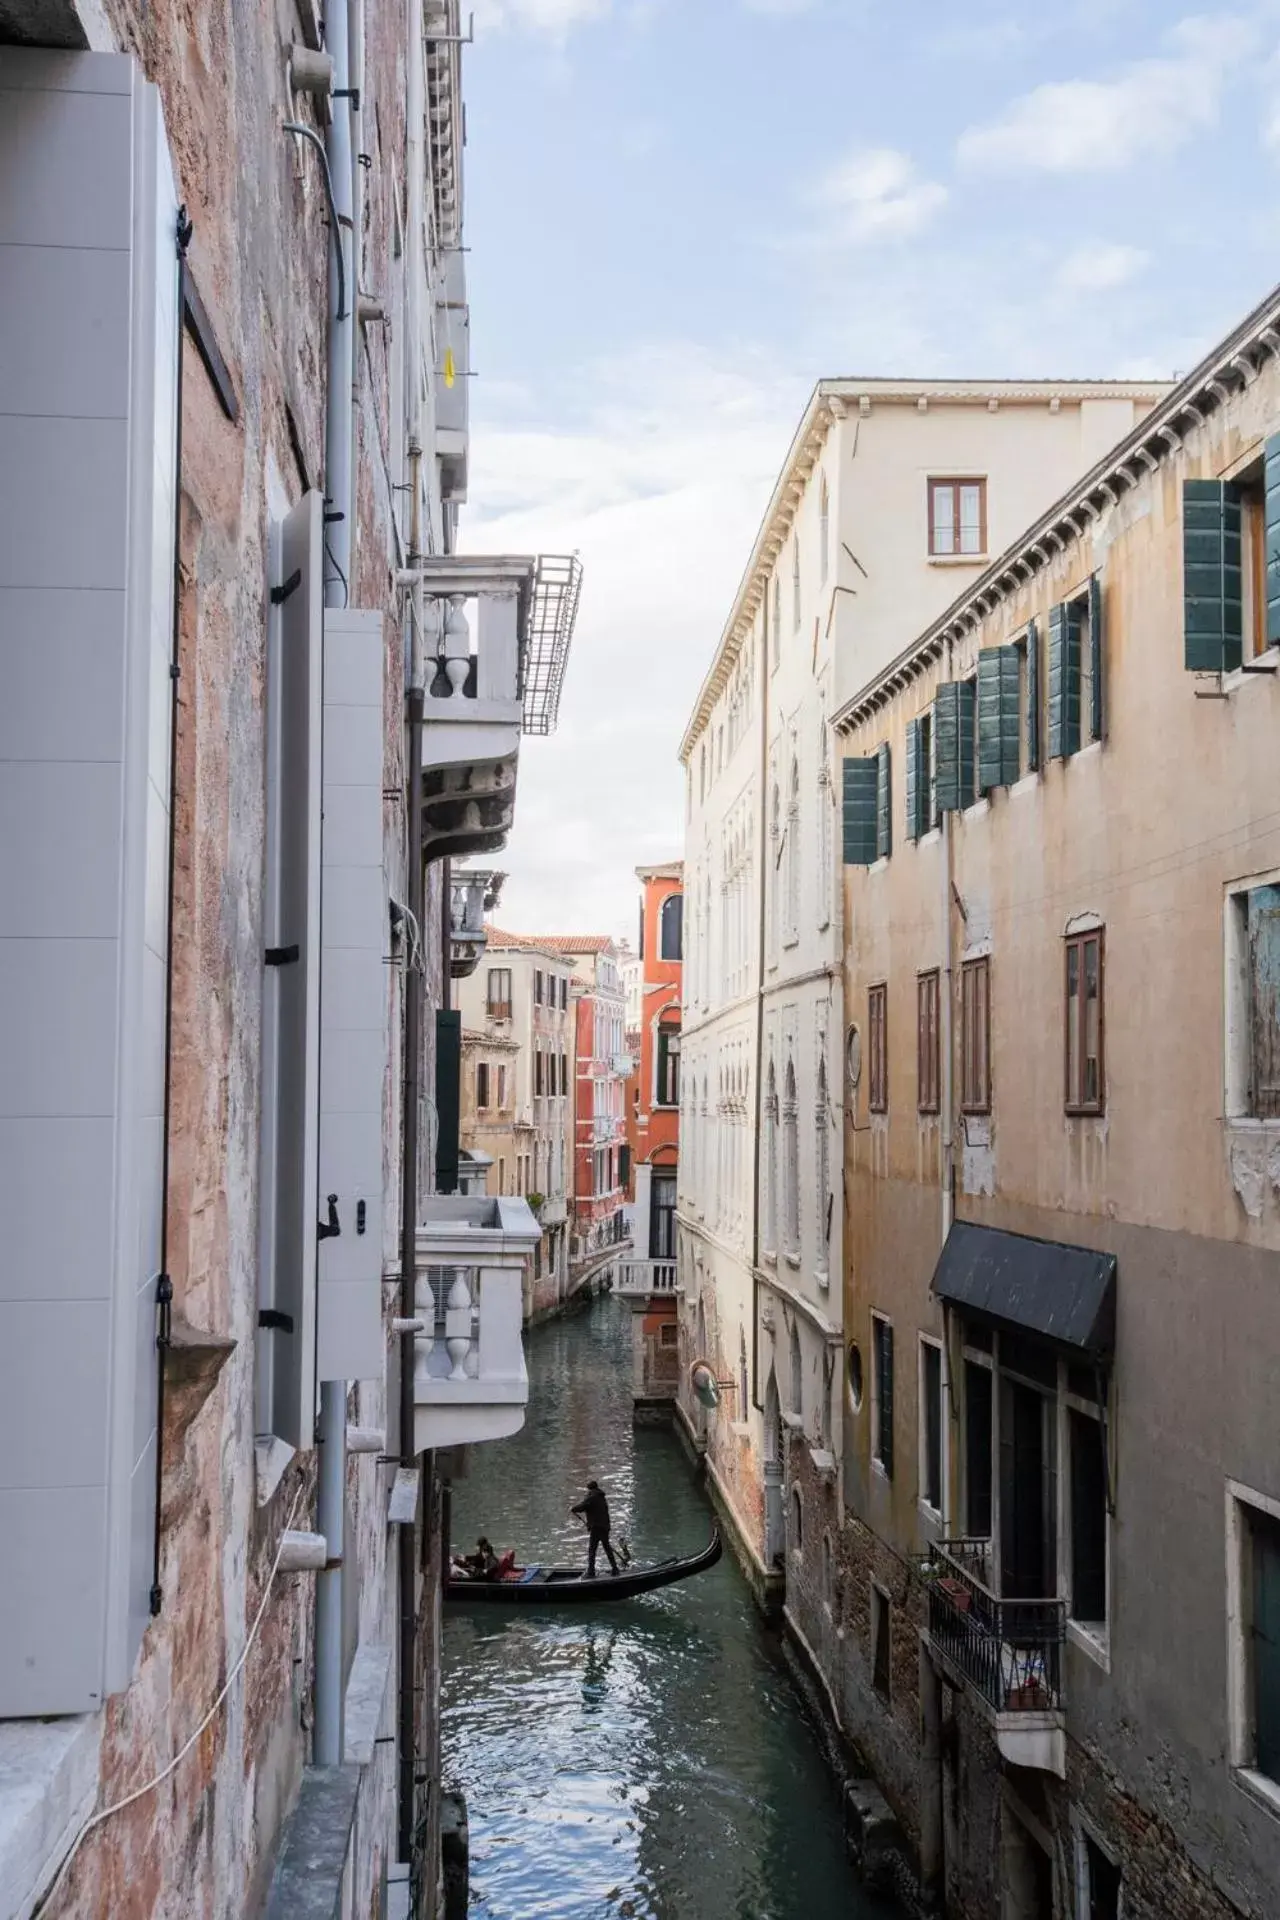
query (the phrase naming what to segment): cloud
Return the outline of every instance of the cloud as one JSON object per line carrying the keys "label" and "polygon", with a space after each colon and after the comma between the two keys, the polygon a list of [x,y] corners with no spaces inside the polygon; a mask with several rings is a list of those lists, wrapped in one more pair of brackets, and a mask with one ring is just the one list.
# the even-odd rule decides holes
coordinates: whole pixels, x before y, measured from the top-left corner
{"label": "cloud", "polygon": [[1170,32],[1171,55],[1134,63],[1113,80],[1073,80],[1043,84],[1012,103],[1002,118],[962,133],[956,152],[961,165],[974,169],[1016,172],[1029,168],[1058,173],[1119,171],[1144,154],[1170,153],[1217,120],[1226,78],[1256,44],[1254,28],[1239,15],[1224,15],[1215,19],[1196,17],[1183,20]]}
{"label": "cloud", "polygon": [[747,12],[768,17],[788,17],[814,11],[820,0],[741,0]]}
{"label": "cloud", "polygon": [[1089,242],[1076,247],[1061,264],[1056,277],[1058,285],[1069,291],[1091,292],[1116,288],[1135,278],[1149,263],[1150,255],[1142,249],[1125,243]]}
{"label": "cloud", "polygon": [[836,165],[817,189],[814,200],[827,209],[829,224],[823,238],[839,243],[860,244],[875,240],[907,237],[923,228],[946,201],[947,189],[941,184],[921,177],[909,156],[888,147],[858,150]]}

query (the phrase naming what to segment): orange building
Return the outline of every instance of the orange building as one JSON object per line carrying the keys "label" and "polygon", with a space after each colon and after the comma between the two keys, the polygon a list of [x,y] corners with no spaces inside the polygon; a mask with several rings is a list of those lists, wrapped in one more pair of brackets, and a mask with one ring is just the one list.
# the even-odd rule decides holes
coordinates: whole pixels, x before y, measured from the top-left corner
{"label": "orange building", "polygon": [[678,1381],[676,1214],[679,1143],[680,1063],[682,998],[683,866],[676,862],[636,869],[642,885],[639,956],[641,969],[636,1067],[627,1084],[626,1110],[628,1177],[626,1183],[634,1257],[622,1264],[618,1290],[631,1298],[634,1320],[637,1404],[673,1399]]}

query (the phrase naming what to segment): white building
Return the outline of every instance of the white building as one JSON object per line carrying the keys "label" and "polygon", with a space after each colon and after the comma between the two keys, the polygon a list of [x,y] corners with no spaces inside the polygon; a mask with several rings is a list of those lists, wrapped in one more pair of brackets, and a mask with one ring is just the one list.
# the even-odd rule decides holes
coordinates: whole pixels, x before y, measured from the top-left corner
{"label": "white building", "polygon": [[708,1414],[682,1388],[686,1417],[706,1446],[711,1477],[738,1528],[762,1590],[778,1596],[792,1549],[817,1569],[822,1535],[801,1527],[800,1481],[838,1482],[842,1455],[842,1254],[843,1074],[839,812],[828,720],[841,701],[891,661],[1032,518],[1133,426],[1166,389],[1134,384],[834,381],[819,384],[797,431],[680,747],[687,780],[685,986],[679,1220],[684,1357],[708,1359],[718,1379],[718,1407]]}

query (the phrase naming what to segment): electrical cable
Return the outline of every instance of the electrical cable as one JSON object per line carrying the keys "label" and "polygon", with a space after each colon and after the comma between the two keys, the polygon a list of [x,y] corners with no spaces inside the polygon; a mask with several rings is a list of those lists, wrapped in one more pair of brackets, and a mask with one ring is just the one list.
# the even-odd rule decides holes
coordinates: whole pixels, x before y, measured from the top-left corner
{"label": "electrical cable", "polygon": [[219,1711],[248,1659],[263,1620],[283,1553],[285,1540],[295,1517],[305,1489],[300,1485],[281,1536],[259,1607],[242,1650],[212,1706],[169,1763],[149,1781],[90,1817],[81,1827],[64,1858],[55,1877],[32,1911],[32,1920],[36,1920],[57,1892],[82,1844],[89,1834],[112,1817],[152,1792],[168,1779],[199,1740]]}
{"label": "electrical cable", "polygon": [[350,605],[350,593],[347,578],[337,560],[327,539],[324,543],[324,551],[326,556],[340,580],[344,590],[344,608]]}

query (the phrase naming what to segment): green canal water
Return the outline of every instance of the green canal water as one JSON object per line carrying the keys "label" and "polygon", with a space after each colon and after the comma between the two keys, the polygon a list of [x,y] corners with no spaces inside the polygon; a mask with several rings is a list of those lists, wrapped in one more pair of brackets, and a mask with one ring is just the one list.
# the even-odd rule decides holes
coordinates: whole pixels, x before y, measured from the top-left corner
{"label": "green canal water", "polygon": [[[773,1636],[763,1629],[738,1566],[728,1551],[712,1572],[638,1600],[584,1612],[447,1609],[443,1711],[446,1772],[466,1795],[471,1824],[471,1915],[500,1920],[891,1920],[892,1908],[860,1887],[845,1857],[839,1801]],[[610,1497],[614,1536],[628,1538],[638,1561],[693,1551],[708,1538],[711,1512],[675,1436],[631,1426],[630,1307],[606,1297],[581,1316],[536,1329],[529,1341],[531,1400],[526,1428],[512,1440],[472,1449],[469,1478],[454,1487],[453,1542],[469,1551],[479,1533],[546,1563],[581,1558],[582,1524],[568,1514],[590,1476],[600,1478]]]}

